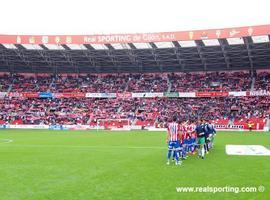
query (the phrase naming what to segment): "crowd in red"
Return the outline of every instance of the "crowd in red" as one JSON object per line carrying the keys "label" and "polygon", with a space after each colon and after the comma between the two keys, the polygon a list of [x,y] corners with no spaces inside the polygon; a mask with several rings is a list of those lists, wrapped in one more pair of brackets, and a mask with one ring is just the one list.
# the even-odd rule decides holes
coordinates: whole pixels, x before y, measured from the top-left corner
{"label": "crowd in red", "polygon": [[[57,76],[41,75],[34,76],[32,75],[21,75],[17,74],[1,76],[0,81],[1,91],[3,92],[7,91],[8,87],[11,86],[11,92],[81,92],[102,92],[106,93],[111,92],[115,93],[124,91],[129,92],[162,92],[173,91],[184,92],[207,91],[245,91],[250,90],[252,81],[252,75],[248,72],[233,72],[229,73],[221,72],[213,72],[211,73],[179,73],[157,74],[99,74],[91,75],[87,74],[83,75],[55,75]],[[256,89],[269,89],[269,83],[270,73],[265,72],[257,74],[256,85]]]}
{"label": "crowd in red", "polygon": [[171,91],[185,92],[204,91],[245,91],[250,90],[251,87],[252,77],[248,72],[235,72],[231,73],[219,72],[214,72],[210,73],[201,73],[189,74],[191,73],[183,74],[169,74],[169,78],[171,81],[172,87]]}
{"label": "crowd in red", "polygon": [[263,118],[270,114],[270,97],[241,97],[237,98],[228,97],[226,98],[158,98],[154,99],[150,98],[116,99],[69,98],[49,99],[51,98],[27,98],[23,99],[11,98],[5,98],[0,100],[0,124],[8,123],[17,124],[90,124],[94,125],[99,119],[129,119],[135,125],[152,125],[155,123],[163,123],[167,121],[177,112],[181,120],[186,120],[195,121],[201,118],[213,120],[218,119],[226,119],[231,120],[248,119],[252,117]]}
{"label": "crowd in red", "polygon": [[[3,97],[0,101],[0,124],[61,124],[87,124],[96,125],[100,119],[129,119],[133,125],[141,125],[146,126],[156,124],[162,124],[167,121],[174,113],[178,113],[181,120],[186,120],[195,121],[199,118],[214,120],[217,119],[225,119],[234,121],[253,118],[264,118],[270,114],[270,97],[264,96],[260,97],[227,97],[205,98],[126,98],[122,99],[116,98],[107,99],[89,98],[21,98]],[[61,76],[39,76],[35,77],[18,75],[5,75],[0,78],[1,91],[8,92],[35,92],[41,91],[60,92],[142,92],[186,91],[245,91],[251,88],[252,77],[249,73],[239,72],[227,73],[219,72],[204,74],[129,74],[111,75],[103,74],[99,75]],[[265,72],[256,74],[256,79],[254,86],[255,89],[269,89],[270,85],[269,81],[270,73]]]}
{"label": "crowd in red", "polygon": [[256,79],[254,87],[255,90],[263,90],[270,91],[270,73],[266,72],[262,72],[260,73],[259,73],[256,75]]}

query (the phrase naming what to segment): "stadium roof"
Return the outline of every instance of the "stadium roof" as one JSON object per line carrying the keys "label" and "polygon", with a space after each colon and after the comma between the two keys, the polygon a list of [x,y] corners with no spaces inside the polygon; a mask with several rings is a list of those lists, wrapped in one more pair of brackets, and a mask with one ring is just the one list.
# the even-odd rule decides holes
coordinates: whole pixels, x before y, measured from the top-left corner
{"label": "stadium roof", "polygon": [[185,71],[229,70],[246,70],[270,68],[270,44],[269,39],[270,29],[270,25],[256,26],[220,29],[154,33],[130,34],[92,35],[0,35],[0,71],[23,72],[80,73],[124,72],[162,72]]}

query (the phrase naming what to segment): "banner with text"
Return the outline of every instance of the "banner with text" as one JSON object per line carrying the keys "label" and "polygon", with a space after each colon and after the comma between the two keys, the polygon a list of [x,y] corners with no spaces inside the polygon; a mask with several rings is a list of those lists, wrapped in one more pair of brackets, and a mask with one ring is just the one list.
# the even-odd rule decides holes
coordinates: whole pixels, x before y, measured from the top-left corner
{"label": "banner with text", "polygon": [[128,92],[124,92],[126,93],[117,93],[116,96],[118,98],[131,98],[132,97],[132,93]]}
{"label": "banner with text", "polygon": [[51,95],[55,98],[83,98],[87,95],[84,93],[54,93]]}
{"label": "banner with text", "polygon": [[229,96],[239,97],[242,96],[247,96],[247,92],[246,91],[242,91],[236,92],[232,91],[234,92],[229,92]]}
{"label": "banner with text", "polygon": [[196,97],[196,93],[194,92],[179,92],[179,97],[188,97],[193,98],[191,97]]}
{"label": "banner with text", "polygon": [[116,93],[87,93],[86,92],[85,97],[92,98],[116,98]]}
{"label": "banner with text", "polygon": [[247,92],[247,96],[270,96],[270,91],[261,90],[259,91],[251,91]]}
{"label": "banner with text", "polygon": [[179,93],[177,92],[164,92],[164,97],[179,97]]}
{"label": "banner with text", "polygon": [[241,27],[218,29],[197,30],[185,31],[169,32],[149,33],[127,34],[119,34],[79,35],[0,35],[0,43],[3,44],[54,44],[58,45],[63,44],[100,44],[123,43],[138,43],[161,42],[183,41],[190,40],[217,39],[224,38],[238,38],[251,36],[270,35],[270,25],[261,25],[259,26],[253,26]]}
{"label": "banner with text", "polygon": [[132,93],[132,97],[135,98],[148,98],[163,97],[164,96],[163,93],[159,92],[154,92],[152,93]]}
{"label": "banner with text", "polygon": [[196,97],[225,97],[229,96],[229,93],[227,92],[196,92]]}
{"label": "banner with text", "polygon": [[0,99],[3,99],[6,95],[7,97],[7,92],[0,92]]}

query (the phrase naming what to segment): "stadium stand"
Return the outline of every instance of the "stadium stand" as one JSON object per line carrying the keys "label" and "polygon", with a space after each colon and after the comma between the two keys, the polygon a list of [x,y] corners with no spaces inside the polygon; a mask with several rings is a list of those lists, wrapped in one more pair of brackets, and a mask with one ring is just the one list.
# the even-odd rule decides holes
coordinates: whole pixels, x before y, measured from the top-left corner
{"label": "stadium stand", "polygon": [[1,76],[0,77],[0,91],[3,92],[7,92],[9,88],[11,83],[12,83],[12,77],[9,76],[5,74]]}
{"label": "stadium stand", "polygon": [[264,90],[269,91],[270,89],[270,73],[268,72],[261,72],[257,74],[254,90]]}
{"label": "stadium stand", "polygon": [[26,98],[22,99],[6,97],[0,100],[0,124],[45,124],[49,125],[62,124],[85,124],[96,125],[99,119],[129,119],[133,125],[148,126],[156,125],[161,126],[169,120],[173,113],[178,113],[181,120],[186,120],[195,121],[199,118],[211,120],[226,120],[236,124],[240,121],[251,119],[259,121],[270,114],[270,110],[269,106],[270,102],[270,97],[251,97],[201,98],[141,98],[123,99],[73,98]]}
{"label": "stadium stand", "polygon": [[134,34],[107,35],[51,36],[6,35],[0,37],[0,51],[1,55],[0,66],[0,124],[89,124],[94,126],[101,120],[109,119],[117,126],[124,126],[127,118],[135,126],[163,126],[176,111],[182,120],[189,120],[194,121],[199,118],[209,119],[222,124],[244,124],[248,120],[256,121],[260,126],[269,115],[270,77],[269,25],[242,27],[230,29],[217,29],[162,33]]}
{"label": "stadium stand", "polygon": [[187,92],[194,91],[243,91],[250,90],[251,86],[251,81],[252,79],[250,74],[246,72],[234,72],[230,73],[222,72],[215,72],[211,73],[200,73],[194,74],[190,73],[184,74],[176,74],[174,73],[169,76],[170,82],[171,80],[172,87],[171,91]]}
{"label": "stadium stand", "polygon": [[[178,91],[176,92],[219,91],[248,91],[251,89],[252,77],[249,72],[215,72],[213,73],[175,73],[153,74],[120,74],[72,75],[43,76],[31,74],[27,74],[27,76],[20,74],[5,75],[1,79],[2,91],[7,92],[10,85],[12,92],[60,92],[113,92],[118,93],[127,91],[130,92],[171,92]],[[256,80],[256,89],[268,89],[269,85],[269,73],[264,72],[259,74]]]}

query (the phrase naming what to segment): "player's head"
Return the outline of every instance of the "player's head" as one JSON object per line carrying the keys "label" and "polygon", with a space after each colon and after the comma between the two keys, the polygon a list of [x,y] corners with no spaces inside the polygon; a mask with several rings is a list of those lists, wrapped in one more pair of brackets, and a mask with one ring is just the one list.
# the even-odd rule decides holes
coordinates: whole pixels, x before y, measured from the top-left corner
{"label": "player's head", "polygon": [[176,115],[174,115],[172,119],[174,121],[172,122],[177,122],[177,118],[178,119]]}

